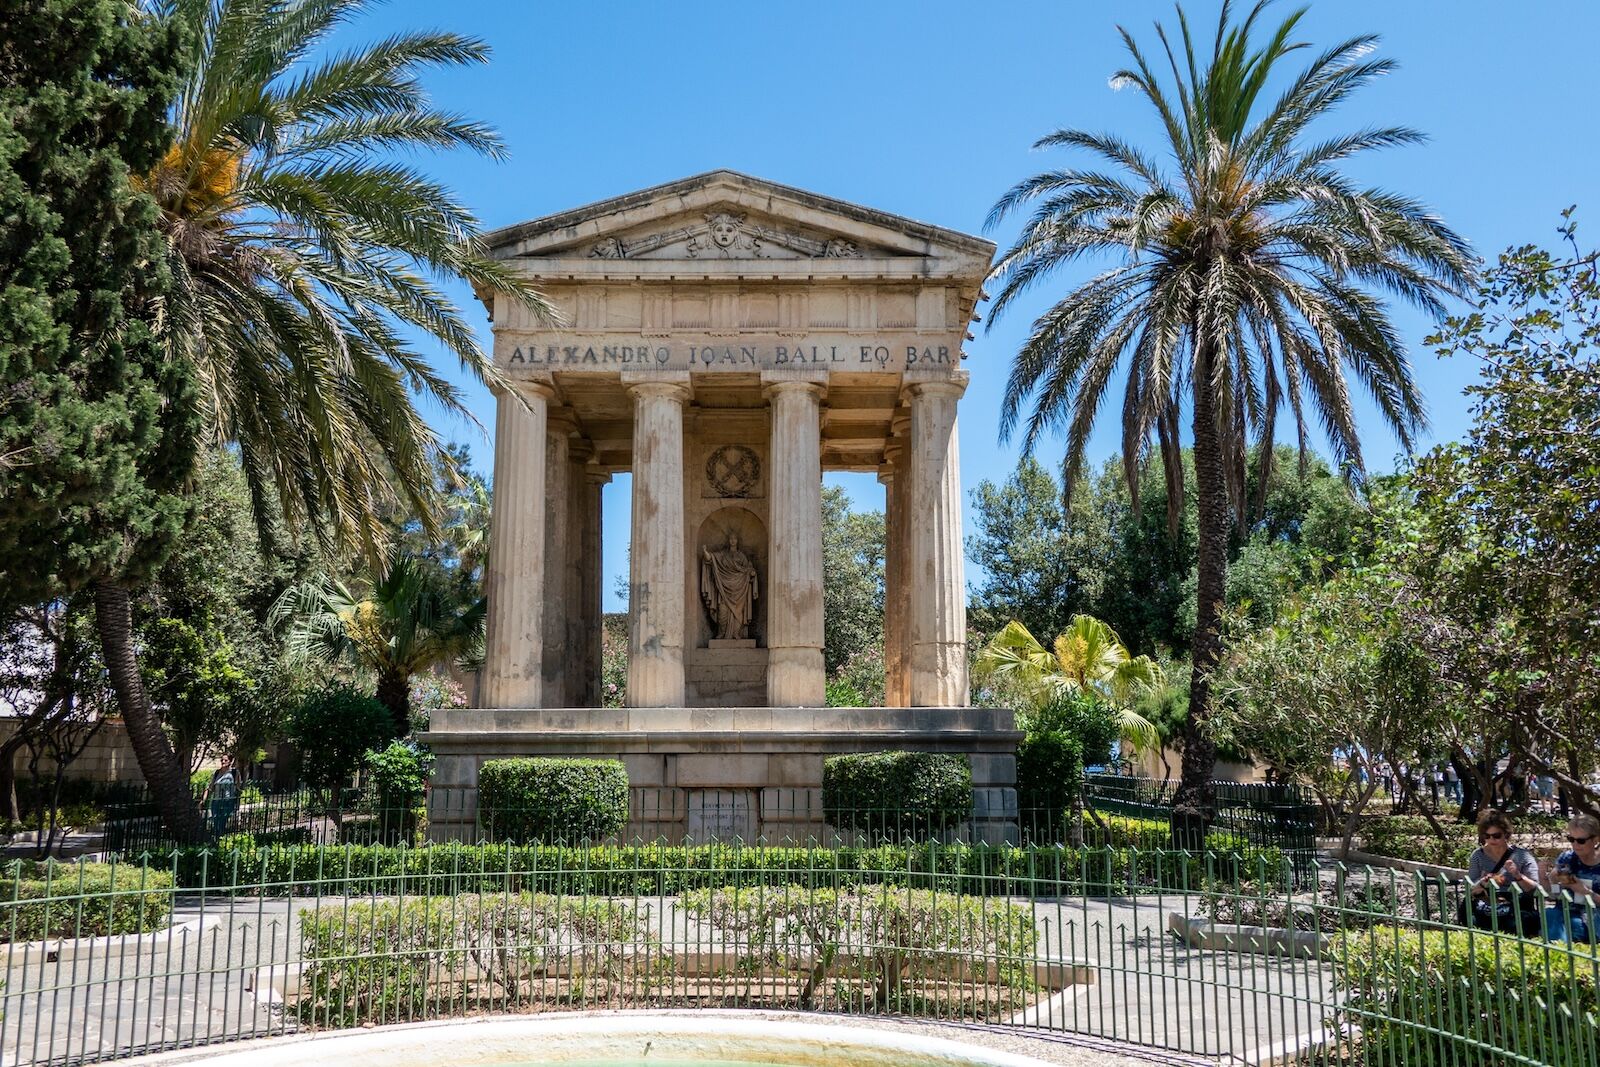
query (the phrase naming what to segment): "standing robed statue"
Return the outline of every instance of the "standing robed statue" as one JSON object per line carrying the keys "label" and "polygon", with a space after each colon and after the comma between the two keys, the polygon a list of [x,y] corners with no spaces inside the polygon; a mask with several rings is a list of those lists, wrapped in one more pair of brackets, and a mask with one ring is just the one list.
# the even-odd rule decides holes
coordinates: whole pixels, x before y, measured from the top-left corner
{"label": "standing robed statue", "polygon": [[740,549],[738,534],[730,529],[725,547],[714,550],[708,546],[704,548],[701,566],[701,597],[713,626],[715,638],[721,640],[748,640],[758,592],[758,580],[755,565],[749,554]]}

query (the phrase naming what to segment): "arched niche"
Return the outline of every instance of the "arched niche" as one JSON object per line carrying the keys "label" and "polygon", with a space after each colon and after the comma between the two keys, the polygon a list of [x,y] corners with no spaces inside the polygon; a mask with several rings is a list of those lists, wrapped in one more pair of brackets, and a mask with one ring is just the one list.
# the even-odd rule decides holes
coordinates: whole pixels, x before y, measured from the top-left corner
{"label": "arched niche", "polygon": [[715,633],[702,599],[700,585],[700,564],[706,549],[716,549],[726,545],[730,531],[737,534],[741,549],[751,555],[758,577],[757,592],[750,635],[759,647],[766,647],[768,588],[768,540],[765,525],[757,514],[743,506],[728,506],[714,511],[703,520],[697,532],[690,569],[692,584],[690,595],[698,622],[694,643],[696,647],[705,648]]}

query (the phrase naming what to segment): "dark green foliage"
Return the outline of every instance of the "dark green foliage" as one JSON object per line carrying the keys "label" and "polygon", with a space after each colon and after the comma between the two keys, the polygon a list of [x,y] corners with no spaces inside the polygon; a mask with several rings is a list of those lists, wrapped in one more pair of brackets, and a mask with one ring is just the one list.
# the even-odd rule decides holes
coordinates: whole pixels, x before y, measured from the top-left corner
{"label": "dark green foliage", "polygon": [[1038,846],[909,844],[830,848],[749,846],[735,844],[606,846],[445,844],[416,848],[377,845],[251,846],[236,834],[211,847],[186,846],[150,861],[176,873],[180,887],[256,887],[267,896],[359,893],[439,895],[499,891],[605,895],[673,895],[690,889],[731,885],[779,885],[812,877],[835,885],[891,884],[987,895],[1029,894],[1047,883],[1051,892],[1115,895],[1139,885],[1198,890],[1207,877],[1287,886],[1290,872],[1283,854],[1275,849],[1231,844],[1207,855]]}
{"label": "dark green foliage", "polygon": [[[1168,524],[1168,489],[1158,467],[1148,467],[1140,475],[1138,513],[1130,507],[1123,469],[1113,460],[1076,484],[1069,506],[1063,509],[1061,481],[1030,456],[1004,483],[982,482],[974,492],[975,532],[968,540],[968,554],[981,565],[984,579],[972,599],[973,625],[990,634],[1015,617],[1037,635],[1061,633],[1076,613],[1089,614],[1109,624],[1136,655],[1180,648],[1191,638],[1196,607],[1196,520],[1194,499],[1186,498],[1175,535]],[[1268,619],[1290,586],[1324,574],[1332,561],[1346,560],[1357,550],[1364,507],[1320,457],[1310,456],[1302,474],[1292,449],[1282,445],[1271,467],[1260,513],[1229,542],[1228,602],[1251,601],[1253,614]],[[1256,457],[1252,454],[1246,488],[1251,499],[1260,498]],[[1183,450],[1185,469],[1192,468],[1192,454]]]}
{"label": "dark green foliage", "polygon": [[414,741],[395,740],[384,749],[368,752],[365,763],[380,805],[385,810],[411,807],[421,800],[426,782],[434,767],[435,760],[428,748]]}
{"label": "dark green foliage", "polygon": [[335,686],[311,694],[294,709],[290,716],[289,737],[301,753],[301,776],[306,783],[332,800],[360,767],[368,752],[385,746],[396,735],[390,712],[376,699],[347,687]]}
{"label": "dark green foliage", "polygon": [[[824,661],[827,672],[834,675],[858,652],[876,646],[881,648],[884,599],[885,528],[883,512],[853,512],[847,492],[838,487],[824,487],[822,494],[822,526],[824,578]],[[871,694],[860,694],[861,685],[852,687],[863,704]]]}
{"label": "dark green foliage", "polygon": [[[1513,1062],[1513,1056],[1496,1055],[1493,1050],[1536,1052],[1537,1062],[1555,1067],[1587,1067],[1595,1062],[1594,1018],[1600,1013],[1600,971],[1592,949],[1545,944],[1508,935],[1377,927],[1368,932],[1346,934],[1335,941],[1333,957],[1346,993],[1345,1012],[1359,1027],[1363,1062],[1402,1064],[1415,1067]],[[1555,1024],[1556,1041],[1543,1036]]]}
{"label": "dark green foliage", "polygon": [[0,906],[16,900],[29,902],[16,907],[5,906],[0,924],[0,942],[23,942],[50,939],[146,933],[166,927],[172,905],[173,874],[163,870],[99,863],[65,864],[49,861],[15,861],[0,868]]}
{"label": "dark green foliage", "polygon": [[271,605],[289,577],[291,562],[261,547],[240,461],[230,449],[207,449],[186,492],[194,507],[170,555],[135,597],[133,611],[142,675],[152,703],[185,765],[226,752],[249,764],[258,751],[282,736],[283,721],[298,683],[266,618]]}
{"label": "dark green foliage", "polygon": [[1079,748],[1084,766],[1103,766],[1110,763],[1113,745],[1117,742],[1120,732],[1116,714],[1110,706],[1094,695],[1082,692],[1058,692],[1045,704],[1031,713],[1028,719],[1029,732],[1058,733],[1074,740]]}
{"label": "dark green foliage", "polygon": [[962,755],[910,752],[878,752],[830,757],[824,761],[822,800],[826,819],[830,826],[898,838],[948,830],[968,819],[973,806],[970,762]]}
{"label": "dark green foliage", "polygon": [[486,761],[479,770],[479,818],[486,834],[493,840],[523,843],[599,840],[619,833],[627,824],[629,798],[627,773],[620,760],[547,758],[518,758]]}
{"label": "dark green foliage", "polygon": [[171,26],[120,0],[42,0],[8,6],[0,52],[0,458],[0,599],[13,604],[43,602],[103,579],[143,575],[158,561],[182,525],[186,506],[176,491],[192,468],[197,420],[188,373],[167,359],[148,321],[167,286],[156,206],[132,187],[129,178],[154,166],[171,140],[165,114],[177,84],[179,40]]}
{"label": "dark green foliage", "polygon": [[1058,731],[1030,733],[1017,747],[1016,782],[1018,803],[1024,828],[1035,834],[1063,825],[1081,791],[1084,763],[1082,746],[1079,739]]}

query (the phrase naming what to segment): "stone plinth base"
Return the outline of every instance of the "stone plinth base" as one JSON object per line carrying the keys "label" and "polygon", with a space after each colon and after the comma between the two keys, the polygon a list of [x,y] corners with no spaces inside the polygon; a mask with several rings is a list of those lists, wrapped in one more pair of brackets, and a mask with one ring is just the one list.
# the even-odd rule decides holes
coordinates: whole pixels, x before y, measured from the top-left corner
{"label": "stone plinth base", "polygon": [[755,639],[709,639],[708,646],[712,650],[729,649],[754,649],[756,645]]}
{"label": "stone plinth base", "polygon": [[756,647],[754,641],[728,641],[711,641],[711,647],[689,650],[685,660],[685,692],[687,702],[699,708],[735,708],[766,700],[769,649]]}
{"label": "stone plinth base", "polygon": [[438,758],[429,798],[429,834],[435,841],[477,839],[477,773],[484,760],[516,756],[576,756],[620,759],[629,771],[633,811],[627,836],[674,841],[719,839],[824,840],[831,835],[822,818],[821,792],[823,760],[832,755],[886,750],[956,753],[971,759],[975,797],[969,839],[992,842],[1016,838],[1015,749],[1021,736],[1011,710],[972,708],[736,708],[624,709],[445,709],[432,712],[431,730],[422,737]]}

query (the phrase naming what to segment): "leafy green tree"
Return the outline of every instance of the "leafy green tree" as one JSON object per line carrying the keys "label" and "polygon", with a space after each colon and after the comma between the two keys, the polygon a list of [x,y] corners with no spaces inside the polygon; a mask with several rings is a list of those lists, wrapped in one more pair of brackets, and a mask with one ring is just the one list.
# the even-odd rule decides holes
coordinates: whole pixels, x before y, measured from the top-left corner
{"label": "leafy green tree", "polygon": [[1286,56],[1307,45],[1292,39],[1304,9],[1291,13],[1258,44],[1259,2],[1241,20],[1223,3],[1211,49],[1197,49],[1181,7],[1177,41],[1160,31],[1173,82],[1167,89],[1131,35],[1121,32],[1133,63],[1113,80],[1138,91],[1156,111],[1173,162],[1167,166],[1120,137],[1064,128],[1035,145],[1087,150],[1116,171],[1070,169],[1044,172],[1013,186],[992,209],[993,223],[1032,203],[1036,209],[994,271],[1001,284],[990,323],[1033,286],[1082,257],[1113,256],[1117,262],[1043,312],[1016,358],[1002,406],[1002,431],[1015,430],[1027,406],[1025,448],[1056,427],[1067,430],[1067,481],[1075,481],[1096,416],[1118,368],[1125,370],[1122,456],[1128,484],[1135,485],[1152,436],[1156,438],[1168,487],[1169,525],[1176,527],[1184,492],[1179,418],[1190,413],[1197,495],[1197,617],[1191,649],[1192,681],[1175,830],[1195,838],[1213,813],[1210,677],[1222,653],[1220,631],[1230,531],[1247,517],[1246,468],[1252,437],[1261,463],[1272,463],[1277,416],[1286,405],[1303,444],[1308,414],[1319,413],[1339,467],[1360,470],[1361,456],[1346,374],[1353,371],[1406,445],[1424,421],[1423,404],[1379,293],[1386,292],[1443,316],[1440,294],[1463,289],[1473,269],[1467,244],[1417,201],[1387,191],[1360,188],[1339,172],[1342,161],[1368,150],[1420,142],[1421,134],[1403,127],[1379,127],[1313,141],[1309,128],[1357,89],[1392,69],[1392,62],[1370,55],[1377,38],[1359,35],[1316,55],[1276,98],[1263,95]]}
{"label": "leafy green tree", "polygon": [[885,526],[883,512],[854,512],[847,493],[842,488],[829,486],[822,491],[824,635],[824,667],[830,674],[837,671],[854,653],[875,644],[881,647],[884,601]]}
{"label": "leafy green tree", "polygon": [[205,756],[222,751],[231,751],[236,716],[250,716],[255,713],[254,682],[236,662],[231,645],[216,626],[205,620],[198,626],[181,619],[161,617],[141,627],[142,662],[141,669],[148,692],[181,765],[190,775]]}
{"label": "leafy green tree", "polygon": [[[1589,810],[1600,810],[1593,774],[1600,769],[1600,629],[1594,595],[1600,587],[1600,294],[1599,253],[1580,249],[1570,209],[1560,233],[1568,247],[1559,254],[1530,245],[1508,250],[1486,274],[1475,310],[1449,320],[1434,342],[1444,354],[1468,355],[1481,362],[1482,379],[1467,391],[1474,397],[1474,423],[1465,443],[1438,447],[1418,462],[1408,481],[1415,503],[1389,547],[1396,564],[1426,596],[1407,605],[1417,639],[1433,650],[1458,707],[1470,724],[1495,723],[1509,754],[1553,777],[1572,801]],[[1474,762],[1484,796],[1491,764],[1501,755],[1491,732]]]}
{"label": "leafy green tree", "polygon": [[1440,733],[1440,718],[1447,710],[1431,656],[1411,635],[1398,608],[1406,601],[1406,588],[1378,567],[1335,578],[1287,606],[1277,624],[1254,628],[1240,616],[1233,617],[1228,655],[1215,676],[1219,699],[1212,724],[1218,736],[1268,763],[1278,774],[1308,782],[1348,843],[1383,774],[1400,777],[1400,767],[1430,760]]}
{"label": "leafy green tree", "polygon": [[163,814],[179,836],[198,836],[199,818],[189,801],[187,783],[141,688],[135,663],[129,590],[158,563],[182,527],[187,506],[178,490],[192,468],[197,424],[192,385],[185,366],[169,360],[150,323],[169,293],[157,209],[129,180],[155,166],[172,140],[165,113],[178,83],[181,36],[170,22],[146,16],[124,0],[44,0],[8,7],[0,50],[0,500],[0,598],[12,605],[38,604],[92,588],[104,659],[144,774],[163,801]]}
{"label": "leafy green tree", "polygon": [[1032,457],[1026,455],[1003,485],[984,480],[974,491],[975,533],[968,538],[967,554],[980,565],[983,579],[974,596],[973,605],[980,629],[994,630],[1013,618],[1038,633],[1056,633],[1065,628],[1073,614],[1086,611],[1102,596],[1109,563],[1110,523],[1117,520],[1097,510],[1093,493],[1079,492],[1071,509],[1063,509],[1061,486],[1045,467]]}
{"label": "leafy green tree", "polygon": [[351,688],[336,685],[309,695],[290,713],[289,738],[301,755],[301,778],[321,794],[337,818],[341,791],[362,766],[371,751],[383,749],[395,736],[392,714],[382,703]]}
{"label": "leafy green tree", "polygon": [[206,756],[226,752],[248,765],[265,745],[277,739],[283,716],[297,689],[322,679],[308,678],[289,663],[266,618],[272,602],[289,582],[294,569],[315,561],[286,559],[263,550],[257,536],[249,496],[238,458],[229,449],[206,449],[187,492],[192,505],[187,522],[167,558],[133,598],[134,635],[141,652],[140,675],[179,762],[191,768]]}

